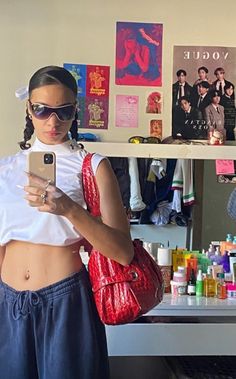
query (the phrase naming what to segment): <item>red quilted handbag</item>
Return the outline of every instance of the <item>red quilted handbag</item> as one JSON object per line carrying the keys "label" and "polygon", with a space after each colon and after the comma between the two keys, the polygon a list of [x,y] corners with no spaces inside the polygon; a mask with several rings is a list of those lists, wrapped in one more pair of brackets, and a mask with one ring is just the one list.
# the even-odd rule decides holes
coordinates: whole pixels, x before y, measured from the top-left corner
{"label": "red quilted handbag", "polygon": [[[124,266],[111,259],[107,258],[98,251],[92,249],[88,265],[89,274],[96,305],[100,318],[104,324],[112,325],[128,323],[133,321],[148,311],[161,302],[163,295],[163,281],[160,269],[153,259],[143,247],[140,241],[134,239],[134,257],[132,261],[129,265]],[[82,172],[85,201],[86,201],[89,212],[95,216],[100,215],[99,202],[99,194],[94,175],[91,166],[91,162],[92,154],[87,154],[83,161]]]}

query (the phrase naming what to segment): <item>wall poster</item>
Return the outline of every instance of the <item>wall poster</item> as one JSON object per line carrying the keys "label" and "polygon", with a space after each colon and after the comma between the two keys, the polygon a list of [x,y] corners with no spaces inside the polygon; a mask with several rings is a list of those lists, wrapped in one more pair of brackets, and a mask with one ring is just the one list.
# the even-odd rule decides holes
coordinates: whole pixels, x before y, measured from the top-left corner
{"label": "wall poster", "polygon": [[116,107],[115,122],[115,126],[118,127],[133,128],[137,128],[138,126],[138,106],[139,100],[138,96],[120,95],[116,95]]}
{"label": "wall poster", "polygon": [[232,47],[192,46],[174,46],[173,57],[173,74],[172,97],[172,135],[174,138],[195,139],[207,139],[209,130],[216,130],[222,132],[227,140],[235,140],[234,132],[236,115],[234,86],[236,82],[236,48]]}
{"label": "wall poster", "polygon": [[78,93],[77,97],[78,107],[78,128],[97,129],[108,129],[109,96],[109,84],[110,68],[109,66],[89,65],[65,63],[64,66],[75,78],[78,86]]}
{"label": "wall poster", "polygon": [[123,22],[117,22],[116,31],[116,76],[115,83],[119,85],[157,86],[162,86],[162,40],[163,24],[147,23]]}

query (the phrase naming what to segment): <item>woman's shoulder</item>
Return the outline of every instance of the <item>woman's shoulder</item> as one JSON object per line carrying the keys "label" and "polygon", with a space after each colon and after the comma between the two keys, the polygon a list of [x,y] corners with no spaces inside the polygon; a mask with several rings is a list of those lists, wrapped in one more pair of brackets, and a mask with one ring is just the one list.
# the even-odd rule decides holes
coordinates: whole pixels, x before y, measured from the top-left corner
{"label": "woman's shoulder", "polygon": [[0,167],[5,167],[9,166],[14,165],[20,160],[21,160],[24,155],[25,155],[23,151],[20,151],[15,154],[2,157],[0,157]]}

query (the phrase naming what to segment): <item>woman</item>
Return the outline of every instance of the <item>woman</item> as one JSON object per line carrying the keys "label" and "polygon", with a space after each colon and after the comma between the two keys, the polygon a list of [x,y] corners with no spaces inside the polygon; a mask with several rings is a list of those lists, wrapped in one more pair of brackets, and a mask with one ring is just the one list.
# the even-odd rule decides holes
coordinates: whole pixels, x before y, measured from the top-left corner
{"label": "woman", "polygon": [[[0,372],[2,378],[21,379],[93,379],[108,378],[107,350],[104,328],[100,321],[94,304],[86,269],[83,266],[79,253],[79,249],[83,237],[106,256],[111,258],[124,265],[129,264],[133,257],[133,249],[126,217],[122,204],[117,184],[107,159],[95,154],[92,163],[100,194],[101,220],[95,219],[87,212],[82,189],[81,166],[86,153],[75,142],[68,139],[68,132],[77,135],[77,116],[76,105],[77,87],[73,76],[62,67],[49,66],[40,69],[33,75],[29,83],[29,95],[26,112],[26,127],[24,131],[24,140],[20,144],[23,151],[0,161],[0,185],[1,189],[0,208],[1,221],[0,234],[2,268],[1,269],[1,287],[0,318],[1,322],[0,335]],[[25,173],[29,151],[54,151],[57,165],[56,174],[57,187],[34,175]],[[32,147],[28,142],[35,131],[36,139]],[[29,177],[32,185],[27,185]]]}

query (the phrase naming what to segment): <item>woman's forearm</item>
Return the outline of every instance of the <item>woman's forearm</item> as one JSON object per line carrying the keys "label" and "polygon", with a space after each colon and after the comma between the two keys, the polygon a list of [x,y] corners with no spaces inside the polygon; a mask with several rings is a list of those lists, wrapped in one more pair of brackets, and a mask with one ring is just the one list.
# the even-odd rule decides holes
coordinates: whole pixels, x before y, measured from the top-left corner
{"label": "woman's forearm", "polygon": [[74,202],[65,216],[81,234],[84,238],[88,240],[91,245],[97,250],[98,250],[107,257],[115,260],[123,265],[126,265],[130,263],[133,257],[133,247],[132,242],[130,236],[123,231],[111,227],[105,224],[100,220],[90,215],[87,210],[84,209],[79,205]]}

